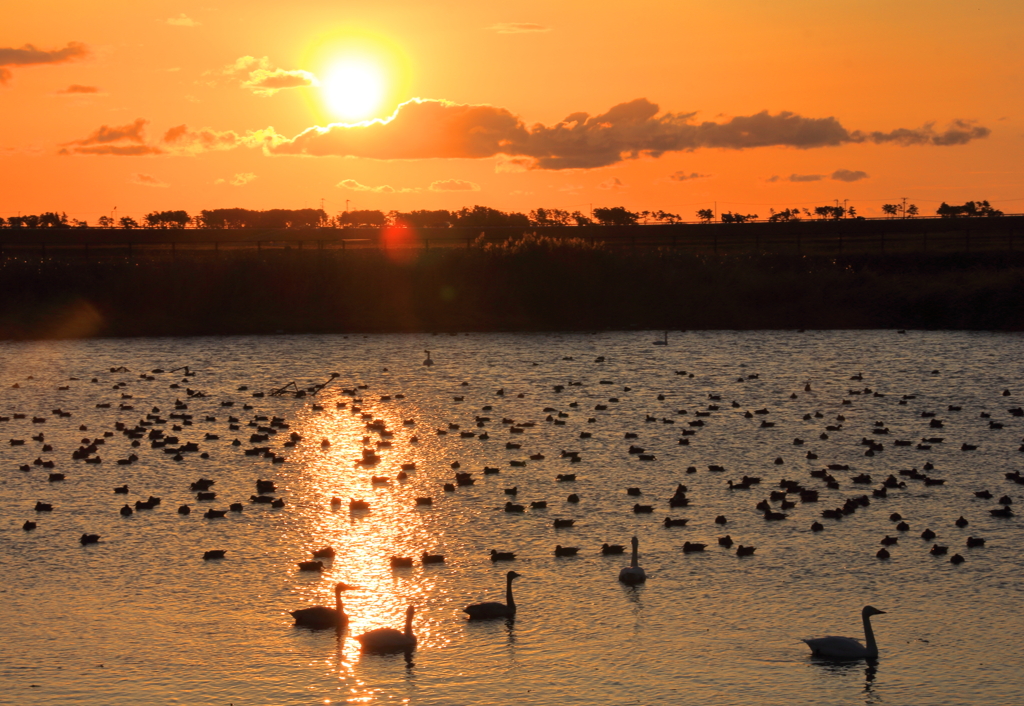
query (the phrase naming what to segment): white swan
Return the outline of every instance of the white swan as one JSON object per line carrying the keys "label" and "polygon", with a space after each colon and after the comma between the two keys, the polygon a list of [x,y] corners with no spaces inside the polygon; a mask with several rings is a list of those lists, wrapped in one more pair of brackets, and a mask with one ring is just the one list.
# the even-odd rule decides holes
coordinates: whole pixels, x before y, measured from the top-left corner
{"label": "white swan", "polygon": [[862,615],[866,646],[861,644],[858,640],[849,637],[831,636],[803,640],[810,648],[813,655],[839,660],[872,659],[878,657],[878,650],[869,618],[873,615],[885,614],[886,613],[871,606],[865,606],[862,611]]}
{"label": "white swan", "polygon": [[646,582],[646,573],[638,564],[638,538],[635,536],[631,538],[632,552],[631,563],[629,567],[625,567],[620,571],[619,578],[620,582],[628,584],[636,584]]}
{"label": "white swan", "polygon": [[655,341],[654,340],[653,345],[663,346],[667,346],[668,344],[667,335],[668,331],[664,331],[664,339],[659,341]]}
{"label": "white swan", "polygon": [[412,631],[412,621],[415,610],[414,606],[409,606],[406,612],[406,620],[404,633],[392,628],[379,628],[360,635],[355,638],[361,644],[363,651],[380,652],[410,651],[416,648],[417,640]]}
{"label": "white swan", "polygon": [[421,363],[425,366],[431,366],[435,363],[434,362],[431,357],[430,351],[426,350],[428,351],[423,351],[427,354],[427,358]]}
{"label": "white swan", "polygon": [[344,612],[341,593],[347,586],[343,582],[335,585],[336,607],[332,608],[321,606],[316,606],[292,611],[291,614],[295,620],[295,624],[313,629],[344,628],[348,623],[348,617]]}
{"label": "white swan", "polygon": [[512,591],[512,581],[521,575],[514,571],[508,571],[506,575],[506,603],[494,602],[488,602],[469,605],[462,610],[469,615],[470,620],[501,618],[510,618],[515,616],[516,608]]}

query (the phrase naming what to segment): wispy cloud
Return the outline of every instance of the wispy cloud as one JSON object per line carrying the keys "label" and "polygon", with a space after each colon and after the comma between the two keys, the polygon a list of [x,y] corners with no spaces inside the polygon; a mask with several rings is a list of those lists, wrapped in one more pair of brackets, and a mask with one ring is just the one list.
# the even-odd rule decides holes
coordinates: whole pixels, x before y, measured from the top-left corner
{"label": "wispy cloud", "polygon": [[182,13],[177,17],[169,18],[165,21],[169,25],[181,27],[193,27],[200,26],[201,23],[190,18],[186,14]]}
{"label": "wispy cloud", "polygon": [[866,172],[857,170],[855,171],[844,169],[839,169],[832,173],[830,178],[834,180],[848,182],[853,182],[868,178],[870,177]]}
{"label": "wispy cloud", "polygon": [[543,33],[551,31],[552,28],[534,23],[498,23],[487,28],[501,34]]}
{"label": "wispy cloud", "polygon": [[120,126],[111,126],[103,125],[86,138],[65,144],[59,153],[64,155],[73,154],[95,155],[138,156],[161,154],[164,150],[146,143],[144,131],[148,121],[139,117],[134,122]]}
{"label": "wispy cloud", "polygon": [[244,186],[256,179],[257,175],[251,172],[248,172],[235,174],[230,183],[234,186]]}
{"label": "wispy cloud", "polygon": [[429,188],[430,191],[439,192],[465,191],[481,191],[480,186],[473,182],[456,179],[447,179],[449,180],[437,181],[432,182]]}
{"label": "wispy cloud", "polygon": [[668,177],[670,180],[677,181],[686,181],[707,178],[711,175],[694,172],[677,171]]}
{"label": "wispy cloud", "polygon": [[300,69],[292,70],[287,70],[275,67],[266,56],[259,58],[251,56],[243,56],[224,68],[222,73],[231,76],[240,80],[240,85],[258,95],[267,97],[275,95],[278,91],[286,89],[318,85],[318,79],[311,73]]}
{"label": "wispy cloud", "polygon": [[617,190],[626,188],[626,186],[618,177],[613,177],[599,184],[598,188],[606,190]]}
{"label": "wispy cloud", "polygon": [[163,182],[157,178],[148,174],[136,173],[129,180],[129,182],[136,185],[160,188],[166,188],[170,185]]}
{"label": "wispy cloud", "polygon": [[99,88],[95,86],[73,84],[64,89],[57,91],[57,93],[62,95],[85,94],[99,94]]}
{"label": "wispy cloud", "polygon": [[64,48],[55,50],[42,50],[31,44],[26,44],[19,48],[7,47],[0,47],[0,84],[6,84],[13,75],[7,67],[16,66],[27,66],[62,63],[81,58],[89,54],[89,50],[84,44],[77,42],[69,42]]}
{"label": "wispy cloud", "polygon": [[860,171],[854,171],[843,169],[838,169],[830,175],[822,174],[792,174],[787,177],[775,175],[767,179],[768,182],[775,183],[782,181],[798,183],[802,183],[822,181],[828,179],[837,181],[852,182],[867,178],[869,176],[866,172]]}

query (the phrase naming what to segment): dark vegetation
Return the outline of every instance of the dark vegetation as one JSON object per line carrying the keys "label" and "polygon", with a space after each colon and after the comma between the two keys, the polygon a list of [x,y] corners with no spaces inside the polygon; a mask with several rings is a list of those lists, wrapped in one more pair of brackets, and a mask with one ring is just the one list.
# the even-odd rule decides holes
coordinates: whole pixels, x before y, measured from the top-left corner
{"label": "dark vegetation", "polygon": [[495,331],[638,329],[920,328],[1024,330],[1024,254],[1014,252],[809,255],[784,254],[696,255],[674,248],[617,248],[583,239],[532,234],[496,243],[481,238],[469,247],[389,251],[384,249],[243,251],[156,257],[75,258],[8,256],[0,260],[0,338],[254,334],[320,332]]}

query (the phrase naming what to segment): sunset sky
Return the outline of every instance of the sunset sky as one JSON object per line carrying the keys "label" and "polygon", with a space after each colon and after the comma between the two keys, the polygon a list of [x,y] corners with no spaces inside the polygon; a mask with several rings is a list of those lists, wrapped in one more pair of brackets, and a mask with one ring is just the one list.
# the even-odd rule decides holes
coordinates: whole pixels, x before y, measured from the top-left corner
{"label": "sunset sky", "polygon": [[906,197],[930,215],[940,203],[984,199],[1008,213],[1024,212],[1024,49],[1024,4],[1017,0],[948,1],[682,0],[632,3],[526,0],[515,4],[405,1],[272,3],[260,1],[162,2],[36,0],[6,8],[0,36],[0,217],[54,210],[91,222],[102,215],[135,216],[166,209],[315,207],[394,210],[457,208],[476,204],[524,212],[539,206],[588,211],[593,205],[665,210],[693,219],[699,207],[767,215],[769,208],[810,207],[846,200],[863,215],[881,215],[881,205]]}

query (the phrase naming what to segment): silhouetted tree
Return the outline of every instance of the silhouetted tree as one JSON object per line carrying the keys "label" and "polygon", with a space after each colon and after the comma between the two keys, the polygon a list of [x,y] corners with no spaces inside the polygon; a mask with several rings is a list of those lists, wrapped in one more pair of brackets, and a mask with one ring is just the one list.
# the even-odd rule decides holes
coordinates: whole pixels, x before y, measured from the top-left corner
{"label": "silhouetted tree", "polygon": [[341,213],[336,217],[336,223],[340,226],[371,226],[380,227],[386,225],[387,221],[386,215],[381,210],[354,210]]}
{"label": "silhouetted tree", "polygon": [[126,229],[134,229],[138,227],[138,223],[136,222],[134,218],[127,216],[119,218],[121,228]]}
{"label": "silhouetted tree", "polygon": [[111,217],[105,215],[98,218],[97,221],[98,227],[105,228],[109,228],[114,227],[115,223],[114,219]]}
{"label": "silhouetted tree", "polygon": [[769,222],[794,222],[800,220],[800,209],[796,208],[790,209],[788,208],[777,212],[773,209],[770,209]]}
{"label": "silhouetted tree", "polygon": [[701,209],[696,212],[697,218],[706,223],[711,223],[714,219],[714,213],[712,209]]}
{"label": "silhouetted tree", "polygon": [[937,214],[943,218],[974,217],[995,217],[1002,216],[1003,212],[992,207],[987,200],[982,201],[970,201],[958,206],[948,204],[943,202],[937,210]]}
{"label": "silhouetted tree", "polygon": [[895,218],[899,211],[899,206],[895,204],[885,204],[880,208],[882,208],[882,212],[891,218]]}
{"label": "silhouetted tree", "polygon": [[453,214],[455,225],[476,227],[513,226],[530,226],[530,220],[528,216],[517,212],[507,213],[487,207],[477,205],[472,208],[464,208]]}
{"label": "silhouetted tree", "polygon": [[147,227],[152,228],[160,228],[165,229],[169,228],[184,229],[191,219],[187,212],[183,210],[172,211],[152,212],[144,216]]}
{"label": "silhouetted tree", "polygon": [[393,225],[424,228],[429,227],[450,227],[455,220],[453,214],[446,210],[416,210],[406,213],[392,211],[387,214],[388,222]]}
{"label": "silhouetted tree", "polygon": [[635,225],[641,214],[628,211],[623,207],[606,207],[594,209],[593,214],[596,220],[602,225],[614,225],[618,226],[627,225]]}
{"label": "silhouetted tree", "polygon": [[576,226],[585,226],[593,224],[593,219],[585,215],[581,211],[577,210],[570,214],[570,218],[575,222]]}
{"label": "silhouetted tree", "polygon": [[651,216],[660,222],[672,224],[682,221],[681,215],[659,210],[651,213]]}
{"label": "silhouetted tree", "polygon": [[743,223],[758,219],[758,214],[744,214],[728,212],[721,213],[720,220],[724,223]]}
{"label": "silhouetted tree", "polygon": [[571,216],[568,211],[557,209],[551,209],[539,208],[530,212],[529,217],[532,224],[539,226],[567,225],[569,223]]}

